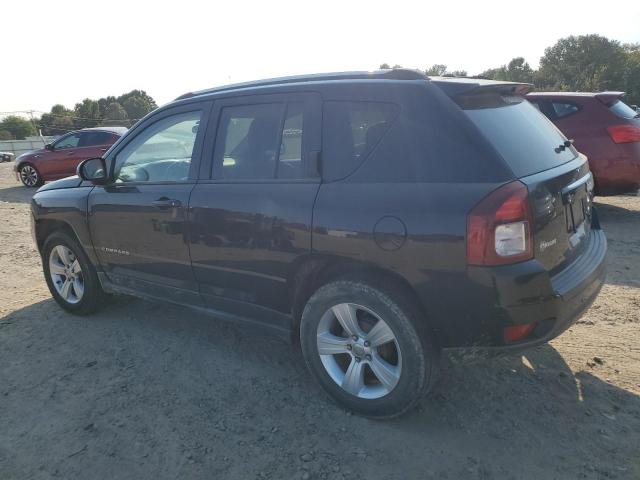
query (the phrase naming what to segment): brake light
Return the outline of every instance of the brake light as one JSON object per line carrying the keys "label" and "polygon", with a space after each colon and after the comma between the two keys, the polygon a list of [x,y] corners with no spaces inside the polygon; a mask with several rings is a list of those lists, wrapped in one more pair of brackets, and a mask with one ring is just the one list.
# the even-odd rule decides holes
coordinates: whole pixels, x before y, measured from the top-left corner
{"label": "brake light", "polygon": [[503,333],[503,337],[506,342],[513,342],[522,340],[528,337],[534,331],[536,324],[532,323],[517,325],[504,328]]}
{"label": "brake light", "polygon": [[616,143],[625,143],[636,142],[640,141],[640,127],[632,125],[617,125],[615,126],[607,127],[607,131],[612,139]]}
{"label": "brake light", "polygon": [[519,262],[533,258],[533,245],[532,222],[530,210],[528,189],[524,184],[518,181],[514,181],[499,188],[491,193],[472,209],[467,218],[467,263],[474,265],[501,265]]}

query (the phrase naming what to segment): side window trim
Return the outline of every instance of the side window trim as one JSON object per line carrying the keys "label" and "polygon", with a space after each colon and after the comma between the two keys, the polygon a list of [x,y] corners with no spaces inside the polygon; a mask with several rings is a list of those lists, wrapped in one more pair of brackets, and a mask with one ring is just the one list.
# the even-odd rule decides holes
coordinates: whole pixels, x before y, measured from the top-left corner
{"label": "side window trim", "polygon": [[[311,172],[308,164],[311,152],[319,152],[321,148],[321,136],[322,98],[319,92],[313,91],[297,92],[265,93],[253,95],[246,95],[216,99],[212,107],[199,176],[201,182],[210,183],[319,183],[321,177],[308,175],[303,178],[237,179],[223,178],[221,172],[222,167],[221,162],[215,165],[216,142],[220,129],[224,128],[221,124],[222,115],[224,107],[278,103],[290,104],[296,102],[303,102],[304,129],[302,144],[302,167],[304,172]],[[281,124],[286,121],[286,107]],[[276,166],[280,163],[276,160]]]}
{"label": "side window trim", "polygon": [[144,122],[139,122],[122,136],[117,143],[117,148],[111,150],[105,159],[111,176],[113,178],[117,158],[120,153],[124,149],[150,126],[164,119],[176,115],[196,111],[202,111],[200,122],[193,149],[188,179],[184,181],[133,182],[121,183],[112,182],[111,185],[125,185],[130,186],[139,184],[143,185],[166,184],[195,183],[198,177],[197,173],[199,169],[202,158],[204,140],[208,127],[212,105],[212,101],[202,101],[200,102],[190,102],[184,105],[177,106],[162,110],[145,119]]}

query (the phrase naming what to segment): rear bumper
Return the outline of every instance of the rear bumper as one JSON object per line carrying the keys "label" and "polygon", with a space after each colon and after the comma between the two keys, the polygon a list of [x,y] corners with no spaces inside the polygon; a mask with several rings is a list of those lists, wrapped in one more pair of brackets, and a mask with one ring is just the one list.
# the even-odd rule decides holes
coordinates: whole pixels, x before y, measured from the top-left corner
{"label": "rear bumper", "polygon": [[[542,344],[558,336],[578,320],[593,302],[605,282],[607,241],[604,232],[597,227],[591,230],[588,246],[582,254],[565,269],[553,276],[534,260],[514,265],[494,268],[475,268],[468,273],[477,290],[485,292],[475,299],[475,313],[465,321],[466,335],[462,335],[458,332],[450,332],[450,343],[444,348],[478,348],[496,350],[517,350]],[[524,340],[511,343],[505,341],[503,337],[504,328],[533,322],[537,325],[534,332]]]}

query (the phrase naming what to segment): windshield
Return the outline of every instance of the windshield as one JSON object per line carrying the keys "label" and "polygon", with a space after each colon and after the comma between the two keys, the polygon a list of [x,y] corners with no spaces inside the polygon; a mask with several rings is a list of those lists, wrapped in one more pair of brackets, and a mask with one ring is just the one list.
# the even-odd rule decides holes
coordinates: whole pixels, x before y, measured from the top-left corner
{"label": "windshield", "polygon": [[493,93],[491,94],[479,94],[456,98],[457,102],[463,109],[466,114],[502,156],[517,177],[521,177],[540,172],[563,164],[572,160],[576,157],[575,149],[563,147],[567,139],[539,110],[520,96],[503,96]]}
{"label": "windshield", "polygon": [[637,118],[640,116],[636,111],[622,101],[617,99],[613,104],[609,106],[610,111],[619,117],[628,119]]}

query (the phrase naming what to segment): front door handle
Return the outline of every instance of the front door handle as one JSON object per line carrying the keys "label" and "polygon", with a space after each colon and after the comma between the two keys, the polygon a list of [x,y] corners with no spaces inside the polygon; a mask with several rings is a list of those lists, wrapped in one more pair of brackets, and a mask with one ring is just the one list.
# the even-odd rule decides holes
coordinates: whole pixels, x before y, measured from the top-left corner
{"label": "front door handle", "polygon": [[71,152],[67,153],[67,156],[71,156],[75,154],[75,152]]}
{"label": "front door handle", "polygon": [[152,206],[162,209],[175,208],[181,207],[182,205],[181,201],[176,199],[170,199],[164,197],[152,202]]}

